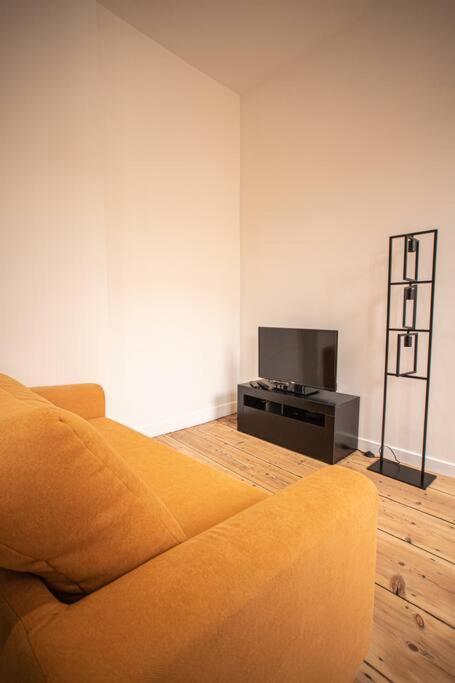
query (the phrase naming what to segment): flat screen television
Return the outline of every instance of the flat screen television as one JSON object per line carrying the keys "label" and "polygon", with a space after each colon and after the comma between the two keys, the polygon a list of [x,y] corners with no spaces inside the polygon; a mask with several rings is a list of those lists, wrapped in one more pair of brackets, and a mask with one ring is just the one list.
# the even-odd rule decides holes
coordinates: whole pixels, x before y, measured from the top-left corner
{"label": "flat screen television", "polygon": [[334,391],[337,387],[337,357],[338,331],[328,330],[298,329],[267,327],[259,327],[259,376],[272,381]]}

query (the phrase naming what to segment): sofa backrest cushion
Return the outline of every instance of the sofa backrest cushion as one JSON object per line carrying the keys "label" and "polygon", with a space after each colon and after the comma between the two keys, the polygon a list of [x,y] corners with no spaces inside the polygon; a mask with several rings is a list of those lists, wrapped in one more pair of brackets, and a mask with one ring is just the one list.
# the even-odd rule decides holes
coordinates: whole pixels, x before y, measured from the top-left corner
{"label": "sofa backrest cushion", "polygon": [[0,567],[39,575],[60,599],[70,602],[103,586],[184,540],[185,536],[179,524],[159,498],[130,469],[122,457],[115,452],[87,421],[69,412],[56,407],[15,382],[9,383],[0,375]]}
{"label": "sofa backrest cushion", "polygon": [[14,414],[28,406],[29,408],[38,407],[50,407],[54,405],[42,396],[36,393],[16,380],[4,374],[0,374],[0,416],[5,417],[9,414]]}

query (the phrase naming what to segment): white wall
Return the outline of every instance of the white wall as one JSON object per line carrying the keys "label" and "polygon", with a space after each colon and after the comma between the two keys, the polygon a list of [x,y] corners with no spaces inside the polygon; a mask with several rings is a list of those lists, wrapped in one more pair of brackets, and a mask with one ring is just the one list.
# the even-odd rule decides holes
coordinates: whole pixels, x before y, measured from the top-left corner
{"label": "white wall", "polygon": [[1,250],[0,259],[1,369],[30,385],[86,381],[100,381],[107,389],[110,416],[151,433],[184,426],[231,411],[238,374],[239,344],[239,98],[103,9],[92,0],[12,0],[1,3],[0,72],[2,150],[0,157]]}
{"label": "white wall", "polygon": [[29,384],[60,383],[67,381],[96,381],[105,383],[107,378],[105,361],[107,308],[104,229],[97,112],[97,46],[95,5],[92,1],[13,0],[0,3],[0,346],[1,370]]}
{"label": "white wall", "polygon": [[109,325],[112,386],[111,414],[149,433],[158,433],[208,420],[233,411],[239,364],[239,175],[240,171],[239,146],[239,97],[181,60],[104,8],[98,8],[104,102],[105,158],[105,220],[108,239]]}
{"label": "white wall", "polygon": [[[455,280],[455,75],[455,4],[448,2],[417,0],[377,4],[376,9],[346,32],[323,44],[304,59],[242,98],[242,160],[241,355],[243,380],[257,374],[257,325],[282,325],[340,329],[339,390],[361,395],[361,436],[370,443],[380,441],[386,300],[388,235],[435,226],[440,228],[429,439],[430,468],[455,474],[455,426],[451,394],[455,381],[455,320],[453,300]],[[415,451],[420,453],[423,383],[392,379],[387,442],[400,448],[402,458],[416,463]]]}
{"label": "white wall", "polygon": [[[98,381],[107,386],[111,416],[153,433],[204,420],[231,409],[238,372],[239,247],[239,98],[103,9],[92,0],[12,0],[0,4],[1,149],[0,164],[0,255],[1,369],[29,384]],[[379,440],[383,367],[387,236],[393,233],[435,225],[440,231],[429,449],[434,470],[455,458],[452,448],[455,432],[449,395],[455,380],[453,346],[455,319],[453,312],[455,229],[455,178],[453,2],[400,1],[380,4],[366,18],[266,84],[245,96],[242,102],[242,377],[256,375],[256,337],[258,324],[334,327],[340,329],[339,390],[362,395],[361,435],[372,442]],[[409,395],[410,384],[393,397],[388,442],[408,451],[419,451],[418,411],[422,396]]]}

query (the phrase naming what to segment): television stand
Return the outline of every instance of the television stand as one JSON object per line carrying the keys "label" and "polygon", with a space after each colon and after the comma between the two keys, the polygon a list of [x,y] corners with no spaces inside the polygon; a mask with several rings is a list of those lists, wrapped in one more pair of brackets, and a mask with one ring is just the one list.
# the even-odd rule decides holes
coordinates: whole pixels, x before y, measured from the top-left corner
{"label": "television stand", "polygon": [[334,464],[354,451],[358,448],[358,433],[360,397],[335,392],[321,391],[311,397],[278,388],[265,389],[252,387],[250,383],[238,384],[238,427],[240,431],[330,464]]}

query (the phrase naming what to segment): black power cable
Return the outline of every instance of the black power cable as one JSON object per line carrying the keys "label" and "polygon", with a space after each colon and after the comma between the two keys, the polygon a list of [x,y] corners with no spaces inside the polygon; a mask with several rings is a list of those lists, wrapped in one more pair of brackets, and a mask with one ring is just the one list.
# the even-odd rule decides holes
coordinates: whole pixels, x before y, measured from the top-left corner
{"label": "black power cable", "polygon": [[[369,451],[364,451],[360,449],[356,449],[366,457],[371,458],[380,457],[382,448],[380,446],[379,450],[379,454],[375,455],[372,451],[368,450]],[[389,449],[393,455],[393,456],[395,460],[398,465],[402,465],[398,458],[393,448],[387,445],[384,446]]]}
{"label": "black power cable", "polygon": [[[395,451],[390,446],[386,445],[384,446],[389,449],[393,455],[396,462],[396,463],[400,465],[401,463],[396,455]],[[379,456],[381,455],[381,451],[382,449],[380,446],[379,451]]]}

